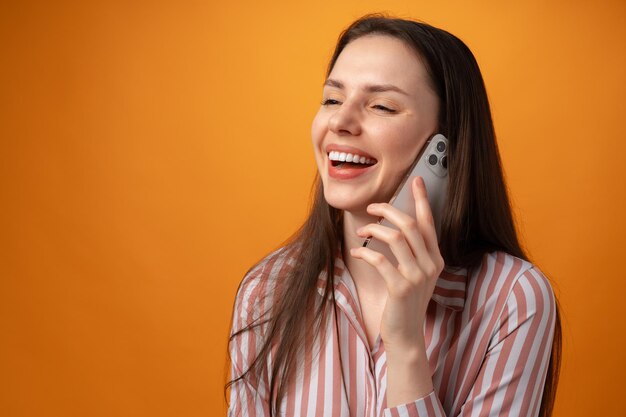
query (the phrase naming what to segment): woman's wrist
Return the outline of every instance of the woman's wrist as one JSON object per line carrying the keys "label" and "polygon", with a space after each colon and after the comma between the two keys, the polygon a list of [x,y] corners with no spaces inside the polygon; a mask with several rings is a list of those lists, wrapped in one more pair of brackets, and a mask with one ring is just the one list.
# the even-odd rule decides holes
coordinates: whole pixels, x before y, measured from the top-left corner
{"label": "woman's wrist", "polygon": [[428,359],[424,348],[417,347],[409,349],[393,349],[389,353],[386,349],[387,363],[387,407],[393,407],[408,403],[413,402],[430,394],[433,390],[432,379]]}

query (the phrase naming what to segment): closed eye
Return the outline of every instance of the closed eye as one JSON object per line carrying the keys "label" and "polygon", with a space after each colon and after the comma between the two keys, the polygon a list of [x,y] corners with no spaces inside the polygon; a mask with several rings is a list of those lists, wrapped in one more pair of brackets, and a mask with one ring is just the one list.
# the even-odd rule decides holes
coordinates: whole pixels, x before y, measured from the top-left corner
{"label": "closed eye", "polygon": [[391,113],[395,113],[396,111],[387,107],[386,107],[382,105],[374,105],[373,108],[381,110],[385,112]]}
{"label": "closed eye", "polygon": [[340,102],[336,100],[332,99],[326,99],[321,102],[321,105],[325,106],[332,105],[340,104]]}

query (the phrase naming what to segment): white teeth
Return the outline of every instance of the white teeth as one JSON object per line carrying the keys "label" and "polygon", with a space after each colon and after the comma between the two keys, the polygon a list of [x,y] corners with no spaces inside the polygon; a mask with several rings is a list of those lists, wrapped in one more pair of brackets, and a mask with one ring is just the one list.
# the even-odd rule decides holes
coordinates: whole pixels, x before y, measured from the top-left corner
{"label": "white teeth", "polygon": [[364,157],[357,154],[354,154],[336,151],[331,151],[328,155],[329,160],[334,161],[347,162],[365,164],[370,165],[376,161],[373,159]]}

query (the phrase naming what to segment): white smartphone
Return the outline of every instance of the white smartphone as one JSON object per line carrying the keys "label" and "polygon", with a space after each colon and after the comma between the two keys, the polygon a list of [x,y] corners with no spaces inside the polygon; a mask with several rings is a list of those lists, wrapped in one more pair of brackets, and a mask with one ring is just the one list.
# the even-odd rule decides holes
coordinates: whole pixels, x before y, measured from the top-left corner
{"label": "white smartphone", "polygon": [[[416,219],[415,202],[411,188],[412,179],[417,176],[421,176],[425,184],[428,199],[433,216],[438,238],[440,234],[440,223],[447,192],[448,181],[447,156],[449,143],[446,137],[441,134],[436,134],[427,141],[413,164],[409,169],[389,203],[394,207]],[[369,236],[362,245],[384,254],[393,265],[399,264],[386,243]],[[397,230],[398,228],[382,217],[378,223]]]}

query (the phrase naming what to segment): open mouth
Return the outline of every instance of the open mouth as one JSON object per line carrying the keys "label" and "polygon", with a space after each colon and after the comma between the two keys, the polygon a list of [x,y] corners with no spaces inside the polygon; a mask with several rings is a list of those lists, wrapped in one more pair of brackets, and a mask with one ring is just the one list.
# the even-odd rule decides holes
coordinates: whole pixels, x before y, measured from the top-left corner
{"label": "open mouth", "polygon": [[335,151],[331,151],[328,155],[329,160],[330,160],[333,167],[340,168],[365,168],[373,165],[377,163],[377,159],[369,158],[355,154]]}

